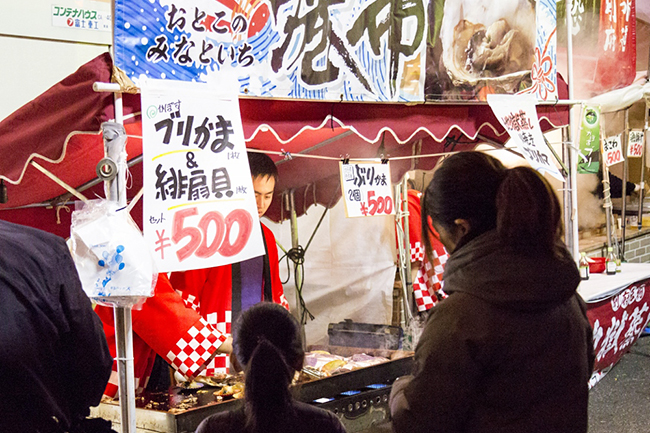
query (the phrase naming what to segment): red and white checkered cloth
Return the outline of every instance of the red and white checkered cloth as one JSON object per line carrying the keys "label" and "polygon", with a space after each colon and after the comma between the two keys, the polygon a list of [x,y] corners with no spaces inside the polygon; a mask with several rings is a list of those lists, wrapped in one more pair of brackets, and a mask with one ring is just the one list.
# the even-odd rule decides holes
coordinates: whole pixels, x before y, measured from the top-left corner
{"label": "red and white checkered cloth", "polygon": [[435,250],[432,251],[433,259],[433,265],[429,260],[425,260],[425,250],[423,245],[419,242],[415,242],[411,248],[411,262],[422,262],[422,263],[413,282],[413,287],[414,297],[418,311],[423,312],[428,310],[434,306],[438,301],[438,296],[445,299],[446,295],[443,290],[443,282],[442,278],[444,270],[444,266],[449,256],[446,252],[440,256]]}
{"label": "red and white checkered cloth", "polygon": [[[200,376],[213,376],[228,373],[230,368],[230,359],[229,355],[223,354],[217,354],[209,361],[205,369],[201,370]],[[225,311],[225,317],[219,318],[217,313],[212,313],[207,315],[207,322],[215,329],[223,334],[230,335],[232,326],[232,311]],[[281,305],[289,311],[289,305],[283,293],[281,299]]]}
{"label": "red and white checkered cloth", "polygon": [[201,319],[198,326],[191,327],[186,334],[176,343],[176,347],[171,350],[167,353],[166,357],[170,364],[178,371],[186,376],[194,376],[206,367],[206,363],[218,347],[226,340],[226,336],[222,333],[215,332],[204,319]]}

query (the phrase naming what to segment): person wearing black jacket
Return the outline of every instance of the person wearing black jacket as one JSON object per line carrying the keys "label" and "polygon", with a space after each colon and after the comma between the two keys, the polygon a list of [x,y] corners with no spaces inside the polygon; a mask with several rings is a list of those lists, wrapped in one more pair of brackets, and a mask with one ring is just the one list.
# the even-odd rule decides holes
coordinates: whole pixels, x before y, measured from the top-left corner
{"label": "person wearing black jacket", "polygon": [[[63,239],[42,231],[0,220],[0,370],[4,378],[0,389],[0,433],[55,433],[83,431],[90,407],[98,405],[110,375],[112,362],[100,320],[93,310],[90,300],[83,291],[73,260]],[[111,432],[107,422],[94,424]]]}
{"label": "person wearing black jacket", "polygon": [[461,152],[446,158],[435,173],[422,201],[423,226],[429,218],[450,255],[444,273],[446,298],[432,309],[415,352],[414,376],[401,378],[392,384],[390,403],[393,427],[396,433],[586,433],[588,428],[588,384],[594,361],[592,334],[584,303],[576,291],[580,278],[575,262],[561,240],[561,210],[558,200],[547,181],[537,172],[527,167],[506,168],[497,160],[480,152]]}
{"label": "person wearing black jacket", "polygon": [[[623,180],[610,172],[609,176],[610,194],[610,198],[621,198],[623,194]],[[603,174],[601,170],[597,171],[598,183],[594,193],[600,199],[604,198]],[[625,183],[626,189],[626,196],[630,196],[633,194],[638,192],[641,188],[640,184],[636,184],[632,182],[628,181]]]}
{"label": "person wearing black jacket", "polygon": [[262,302],[251,307],[242,313],[234,325],[233,338],[233,366],[243,366],[245,374],[244,406],[239,410],[217,413],[203,420],[195,433],[345,433],[345,428],[334,413],[294,400],[289,387],[296,372],[303,368],[304,354],[298,321],[284,308],[271,302]]}

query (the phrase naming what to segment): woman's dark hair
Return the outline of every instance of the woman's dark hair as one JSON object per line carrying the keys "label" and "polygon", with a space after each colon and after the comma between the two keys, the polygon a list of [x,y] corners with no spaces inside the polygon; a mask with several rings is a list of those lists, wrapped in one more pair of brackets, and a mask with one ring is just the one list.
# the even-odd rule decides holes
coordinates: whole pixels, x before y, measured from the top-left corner
{"label": "woman's dark hair", "polygon": [[234,351],[238,361],[245,367],[246,428],[248,432],[266,432],[285,431],[287,415],[291,409],[292,398],[289,387],[295,372],[302,367],[304,356],[299,323],[283,306],[268,302],[255,305],[241,314],[234,327],[233,334]]}
{"label": "woman's dark hair", "polygon": [[[469,222],[470,230],[460,241],[457,248],[474,238],[490,230],[496,229],[502,242],[516,248],[553,251],[555,243],[561,236],[561,209],[557,198],[550,185],[542,175],[528,167],[516,167],[509,170],[496,159],[482,152],[471,151],[457,153],[445,159],[434,173],[433,177],[422,198],[422,233],[430,233],[429,218],[447,230],[454,230],[456,219],[464,219]],[[431,250],[429,236],[424,236],[427,251]]]}

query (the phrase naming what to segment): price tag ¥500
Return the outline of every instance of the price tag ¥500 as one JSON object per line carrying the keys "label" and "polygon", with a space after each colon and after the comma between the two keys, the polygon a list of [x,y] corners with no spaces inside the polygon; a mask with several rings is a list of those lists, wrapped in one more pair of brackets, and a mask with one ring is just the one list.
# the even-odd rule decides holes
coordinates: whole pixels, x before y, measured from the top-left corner
{"label": "price tag \u00a5500", "polygon": [[603,144],[603,151],[604,161],[607,166],[611,166],[618,163],[622,162],[624,159],[622,153],[621,138],[620,134],[616,136],[606,138]]}
{"label": "price tag \u00a5500", "polygon": [[629,132],[628,150],[627,155],[629,157],[642,157],[644,138],[644,132],[640,130],[633,130]]}

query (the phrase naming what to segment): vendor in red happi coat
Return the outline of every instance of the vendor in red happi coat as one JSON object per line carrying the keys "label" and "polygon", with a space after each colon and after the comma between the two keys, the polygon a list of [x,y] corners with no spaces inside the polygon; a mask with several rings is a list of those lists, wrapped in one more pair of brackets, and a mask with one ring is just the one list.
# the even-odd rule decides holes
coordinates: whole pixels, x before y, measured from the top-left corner
{"label": "vendor in red happi coat", "polygon": [[[272,301],[289,308],[279,276],[278,255],[274,235],[267,227],[261,224],[266,251],[265,255],[230,265],[173,273],[169,279],[166,274],[160,274],[155,289],[154,296],[146,300],[141,310],[132,310],[134,361],[136,394],[146,386],[157,354],[182,375],[189,378],[199,375],[211,375],[227,372],[229,366],[228,355],[232,350],[231,323],[241,311],[262,300]],[[271,203],[277,178],[277,169],[271,158],[264,154],[249,152],[248,156],[259,216],[263,216]],[[98,306],[95,310],[102,320],[112,356],[116,356],[113,308]],[[105,392],[106,396],[116,396],[118,388],[117,366],[115,361],[112,375]]]}
{"label": "vendor in red happi coat", "polygon": [[[418,312],[425,312],[434,306],[438,301],[446,296],[443,290],[443,283],[442,278],[448,254],[441,242],[429,233],[432,252],[427,256],[425,249],[425,244],[423,240],[423,227],[421,221],[421,201],[422,193],[414,188],[413,180],[408,180],[409,187],[407,192],[409,227],[410,261],[411,265],[413,294]],[[429,228],[433,233],[433,228]]]}

